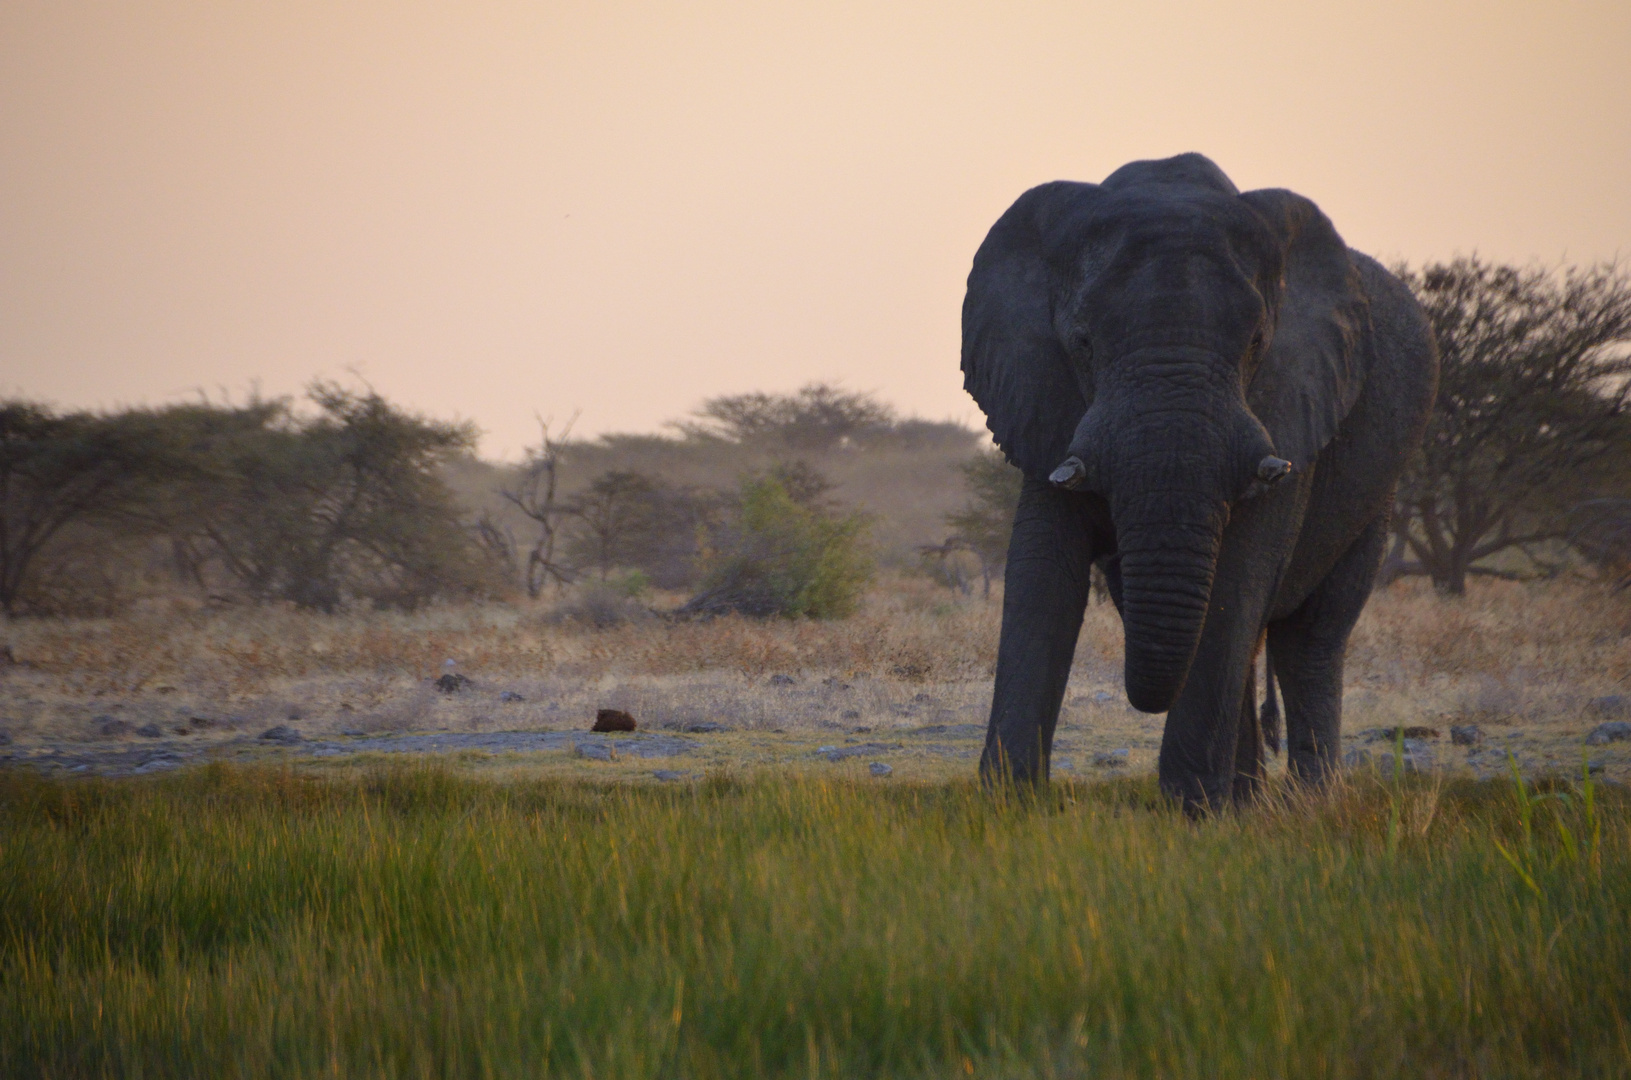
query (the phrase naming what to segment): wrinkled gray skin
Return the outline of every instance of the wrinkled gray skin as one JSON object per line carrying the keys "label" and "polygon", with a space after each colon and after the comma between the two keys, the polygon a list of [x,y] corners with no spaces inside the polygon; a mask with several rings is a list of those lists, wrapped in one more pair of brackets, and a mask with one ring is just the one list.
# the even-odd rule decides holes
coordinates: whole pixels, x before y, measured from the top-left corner
{"label": "wrinkled gray skin", "polygon": [[1168,712],[1158,767],[1162,789],[1196,813],[1252,797],[1264,774],[1265,732],[1256,708],[1252,671],[1265,639],[1284,703],[1289,767],[1295,776],[1317,783],[1337,766],[1343,653],[1380,561],[1394,485],[1426,422],[1436,389],[1437,357],[1425,319],[1407,288],[1374,261],[1348,249],[1315,204],[1283,189],[1240,193],[1212,161],[1189,155],[1124,166],[1099,185],[1057,182],[1028,191],[994,225],[975,258],[963,311],[963,372],[1000,447],[1025,475],[1010,548],[994,701],[981,771],[988,781],[1043,782],[1095,562],[1104,569],[1125,628],[1127,699],[1145,713]]}

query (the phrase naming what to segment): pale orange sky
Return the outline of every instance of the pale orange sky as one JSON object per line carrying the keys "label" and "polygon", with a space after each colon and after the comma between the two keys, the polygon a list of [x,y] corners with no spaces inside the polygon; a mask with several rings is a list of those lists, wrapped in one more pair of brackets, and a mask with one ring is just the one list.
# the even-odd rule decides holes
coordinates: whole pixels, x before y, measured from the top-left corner
{"label": "pale orange sky", "polygon": [[711,395],[836,379],[926,417],[975,420],[958,371],[959,307],[970,259],[989,224],[1025,187],[1056,178],[1097,180],[1125,161],[1198,149],[1245,187],[1288,186],[1318,201],[1352,245],[1386,258],[1433,259],[1476,250],[1495,259],[1585,262],[1631,251],[1631,2],[1513,2],[769,3],[226,2],[7,0],[0,7],[0,390],[79,407],[164,402],[200,391],[295,393],[312,378],[356,371],[390,398],[433,414],[476,419],[487,455],[512,457],[535,436],[535,412],[561,420],[581,409],[578,433],[653,429]]}

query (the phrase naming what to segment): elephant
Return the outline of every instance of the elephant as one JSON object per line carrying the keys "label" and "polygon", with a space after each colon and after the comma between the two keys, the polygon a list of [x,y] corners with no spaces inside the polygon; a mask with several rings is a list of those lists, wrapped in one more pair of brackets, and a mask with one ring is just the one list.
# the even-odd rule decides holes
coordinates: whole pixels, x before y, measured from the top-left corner
{"label": "elephant", "polygon": [[1194,815],[1248,802],[1264,789],[1267,743],[1280,747],[1256,707],[1256,660],[1264,648],[1283,701],[1288,773],[1316,787],[1339,767],[1343,655],[1380,564],[1397,480],[1421,437],[1437,391],[1438,355],[1431,331],[1409,288],[1374,260],[1349,248],[1314,202],[1283,188],[1241,192],[1211,159],[1193,153],[1124,165],[1099,184],[1055,181],[1026,191],[991,228],[973,260],[962,313],[962,372],[998,447],[1023,475],[1008,555],[994,693],[980,772],[988,784],[1041,785],[1048,779],[1053,738],[1089,593],[1091,567],[1099,566],[1123,623],[1127,702],[1145,713],[1166,713],[1158,766],[1160,788]]}

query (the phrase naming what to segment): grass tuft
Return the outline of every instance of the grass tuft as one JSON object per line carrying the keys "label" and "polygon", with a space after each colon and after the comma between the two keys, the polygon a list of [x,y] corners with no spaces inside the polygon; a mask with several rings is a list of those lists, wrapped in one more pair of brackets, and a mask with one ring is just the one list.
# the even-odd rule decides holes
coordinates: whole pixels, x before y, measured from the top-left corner
{"label": "grass tuft", "polygon": [[796,1077],[801,1076],[1151,1077],[1624,1075],[1631,1064],[1624,1005],[1631,980],[1631,801],[1623,790],[1579,783],[1552,798],[1496,782],[1355,777],[1324,797],[1276,789],[1254,810],[1195,824],[1158,799],[1150,778],[1054,786],[1043,799],[994,800],[971,783],[927,786],[709,775],[695,783],[642,787],[556,781],[487,783],[442,768],[408,767],[340,777],[217,766],[146,781],[48,780],[20,771],[0,772],[0,1075]]}

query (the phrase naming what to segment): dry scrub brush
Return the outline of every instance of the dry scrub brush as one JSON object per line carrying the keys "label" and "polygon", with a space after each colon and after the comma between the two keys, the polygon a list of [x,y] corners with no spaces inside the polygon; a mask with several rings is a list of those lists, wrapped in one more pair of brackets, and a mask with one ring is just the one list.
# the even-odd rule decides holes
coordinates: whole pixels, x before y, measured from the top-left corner
{"label": "dry scrub brush", "polygon": [[[941,681],[986,680],[993,672],[1002,602],[956,598],[920,579],[889,576],[872,590],[858,614],[844,620],[717,618],[690,622],[648,618],[601,630],[552,618],[546,605],[454,605],[415,613],[312,614],[272,605],[231,611],[156,609],[105,620],[17,620],[3,634],[20,665],[72,693],[132,693],[188,684],[251,694],[277,679],[357,675],[422,678],[437,674],[444,658],[453,657],[474,677],[559,675],[565,677],[731,671],[753,676],[778,672]],[[1574,583],[1475,582],[1464,599],[1444,600],[1422,582],[1406,581],[1374,596],[1353,637],[1347,671],[1348,683],[1404,691],[1468,679],[1492,685],[1549,684],[1607,693],[1631,676],[1631,595]],[[1078,653],[1078,671],[1112,682],[1121,664],[1121,631],[1113,606],[1096,602],[1089,607]]]}

